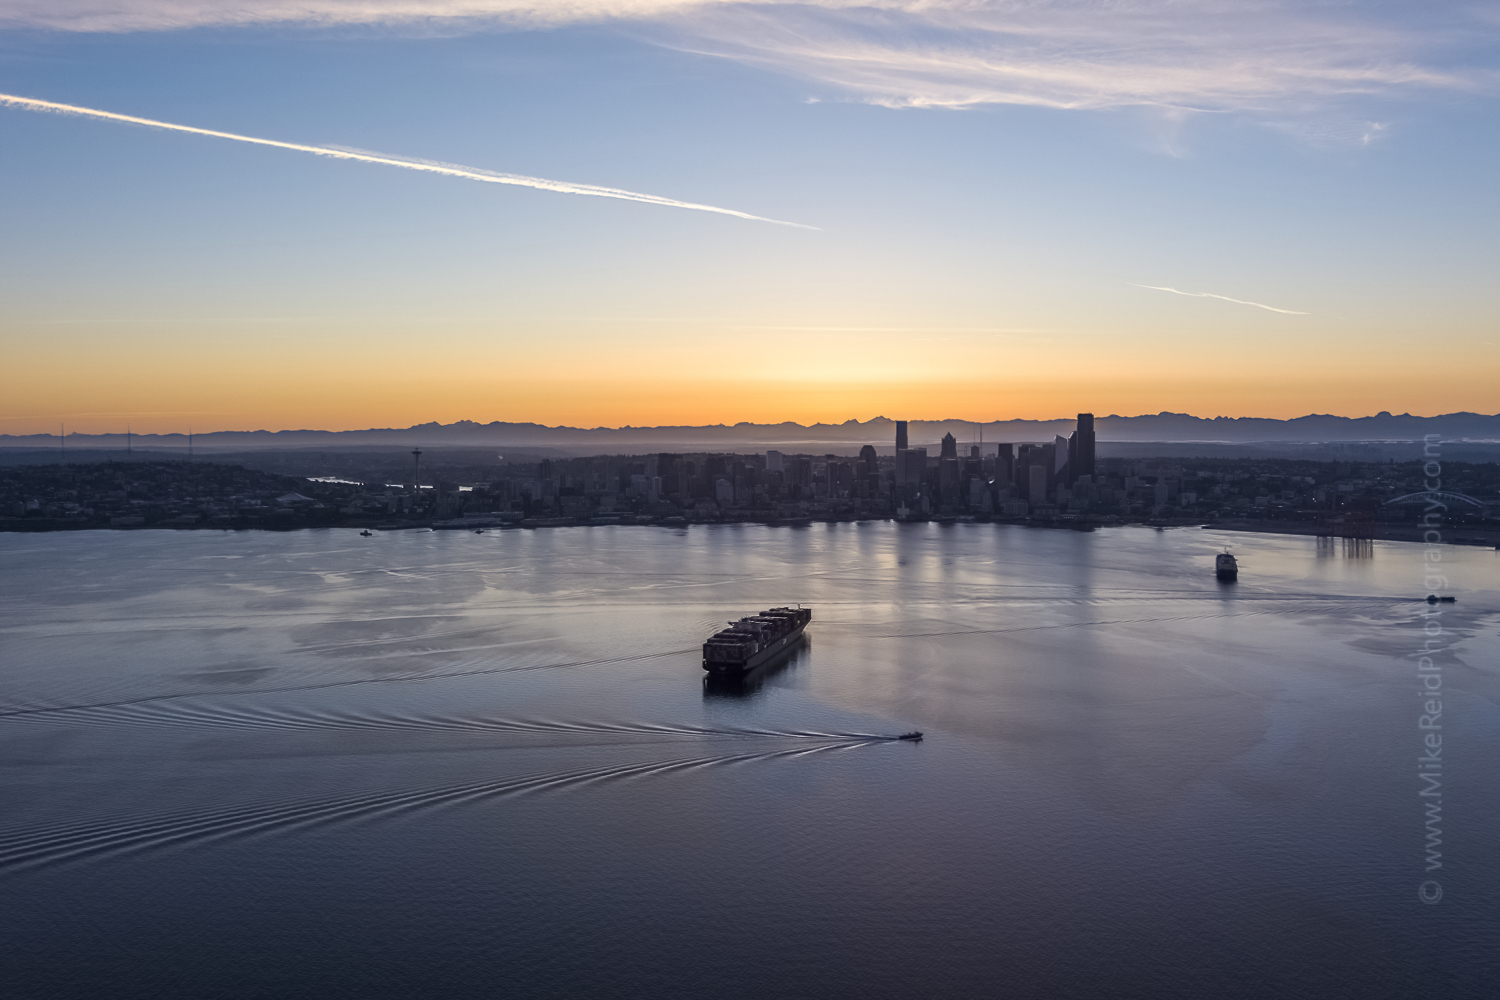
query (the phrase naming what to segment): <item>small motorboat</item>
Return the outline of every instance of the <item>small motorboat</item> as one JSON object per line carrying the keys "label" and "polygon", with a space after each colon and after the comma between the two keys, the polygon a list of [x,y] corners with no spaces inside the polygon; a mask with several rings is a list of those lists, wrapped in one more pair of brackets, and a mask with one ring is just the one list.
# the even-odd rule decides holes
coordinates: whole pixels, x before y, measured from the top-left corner
{"label": "small motorboat", "polygon": [[1440,597],[1436,595],[1429,594],[1425,600],[1428,604],[1445,603],[1456,603],[1456,598],[1452,596],[1444,596]]}
{"label": "small motorboat", "polygon": [[913,731],[899,735],[896,739],[900,741],[921,741],[923,738],[923,733],[920,731]]}
{"label": "small motorboat", "polygon": [[1227,551],[1216,555],[1215,570],[1217,579],[1221,581],[1237,581],[1237,562],[1234,556]]}
{"label": "small motorboat", "polygon": [[363,537],[372,537],[373,533],[367,529],[361,531],[360,534]]}
{"label": "small motorboat", "polygon": [[474,532],[476,534],[483,534],[483,529],[475,529]]}

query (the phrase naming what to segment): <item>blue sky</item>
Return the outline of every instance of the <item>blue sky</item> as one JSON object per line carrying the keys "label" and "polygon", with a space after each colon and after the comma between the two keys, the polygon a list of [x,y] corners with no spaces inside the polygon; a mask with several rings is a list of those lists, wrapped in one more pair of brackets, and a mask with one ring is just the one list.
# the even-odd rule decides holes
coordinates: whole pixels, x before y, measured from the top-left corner
{"label": "blue sky", "polygon": [[1490,375],[1500,361],[1495,40],[1496,8],[1391,4],[748,4],[632,3],[243,4],[244,23],[225,23],[222,4],[149,0],[21,3],[0,16],[0,93],[291,143],[358,150],[659,195],[817,227],[801,229],[676,208],[510,187],[11,105],[0,107],[1,337],[10,358],[0,431],[177,427],[352,427],[467,418],[603,424],[789,419],[1050,417],[1080,410],[1277,416],[1498,409]]}

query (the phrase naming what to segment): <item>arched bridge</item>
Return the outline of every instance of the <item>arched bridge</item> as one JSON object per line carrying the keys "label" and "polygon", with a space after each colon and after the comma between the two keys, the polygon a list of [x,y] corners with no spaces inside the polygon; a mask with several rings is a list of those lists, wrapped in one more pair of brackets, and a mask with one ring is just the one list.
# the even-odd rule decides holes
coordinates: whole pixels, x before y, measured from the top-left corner
{"label": "arched bridge", "polygon": [[1426,491],[1406,495],[1386,501],[1384,505],[1396,505],[1405,503],[1426,502],[1430,503],[1434,501],[1445,504],[1464,503],[1480,508],[1489,506],[1484,502],[1463,494],[1438,491]]}

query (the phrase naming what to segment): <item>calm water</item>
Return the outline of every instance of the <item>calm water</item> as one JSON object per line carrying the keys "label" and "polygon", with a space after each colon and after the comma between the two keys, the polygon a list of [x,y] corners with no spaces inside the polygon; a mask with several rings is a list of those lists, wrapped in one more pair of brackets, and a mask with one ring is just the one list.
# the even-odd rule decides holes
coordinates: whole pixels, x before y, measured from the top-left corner
{"label": "calm water", "polygon": [[[991,526],[870,524],[789,529],[746,526],[414,533],[91,532],[0,536],[0,929],[0,992],[9,997],[1333,997],[1488,996],[1500,974],[1500,552],[1447,547],[1443,564],[1460,602],[1444,608],[1443,869],[1425,872],[1415,662],[1423,621],[1422,548],[1390,542],[1363,549],[1306,538],[1132,528],[1085,533]],[[793,601],[814,607],[809,643],[785,668],[738,691],[706,690],[696,648],[725,619]],[[1238,585],[1215,583],[1212,556],[1228,543],[1241,558]],[[1424,878],[1441,881],[1440,904],[1417,900]],[[881,739],[916,727],[928,735],[920,745]]]}

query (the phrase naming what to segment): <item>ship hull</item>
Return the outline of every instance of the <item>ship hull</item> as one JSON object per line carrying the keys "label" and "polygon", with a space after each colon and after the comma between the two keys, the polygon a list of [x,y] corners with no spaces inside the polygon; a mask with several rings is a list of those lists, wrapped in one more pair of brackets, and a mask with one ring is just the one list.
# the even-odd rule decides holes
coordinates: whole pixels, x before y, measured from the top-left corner
{"label": "ship hull", "polygon": [[801,642],[806,628],[804,623],[744,661],[724,662],[703,659],[703,668],[711,673],[718,675],[740,675],[745,674],[791,651]]}

